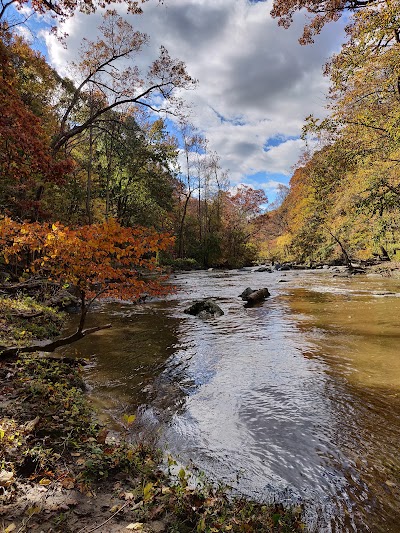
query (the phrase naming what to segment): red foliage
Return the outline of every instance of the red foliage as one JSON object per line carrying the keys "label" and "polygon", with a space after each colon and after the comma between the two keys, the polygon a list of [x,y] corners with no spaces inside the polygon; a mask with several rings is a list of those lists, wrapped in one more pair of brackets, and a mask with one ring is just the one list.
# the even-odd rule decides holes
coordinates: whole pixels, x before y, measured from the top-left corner
{"label": "red foliage", "polygon": [[41,219],[44,215],[40,203],[43,190],[47,183],[61,183],[71,168],[72,162],[68,160],[56,161],[52,155],[50,145],[51,140],[43,125],[42,121],[23,100],[18,81],[18,74],[15,70],[10,46],[6,47],[4,42],[0,42],[0,173],[1,177],[0,188],[1,205],[2,211],[19,218]]}

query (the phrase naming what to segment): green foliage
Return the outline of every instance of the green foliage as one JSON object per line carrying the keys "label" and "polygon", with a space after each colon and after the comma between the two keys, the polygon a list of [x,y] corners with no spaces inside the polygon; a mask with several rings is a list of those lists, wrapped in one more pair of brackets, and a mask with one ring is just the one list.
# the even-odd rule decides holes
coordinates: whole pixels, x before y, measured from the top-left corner
{"label": "green foliage", "polygon": [[33,298],[21,295],[17,295],[15,298],[7,297],[0,297],[0,344],[3,345],[11,344],[24,345],[28,342],[36,339],[40,340],[50,338],[57,335],[64,320],[64,314],[37,302]]}
{"label": "green foliage", "polygon": [[163,266],[167,266],[172,268],[172,270],[191,270],[198,269],[199,265],[194,258],[178,258],[174,259],[170,258],[166,258],[164,257],[161,262]]}

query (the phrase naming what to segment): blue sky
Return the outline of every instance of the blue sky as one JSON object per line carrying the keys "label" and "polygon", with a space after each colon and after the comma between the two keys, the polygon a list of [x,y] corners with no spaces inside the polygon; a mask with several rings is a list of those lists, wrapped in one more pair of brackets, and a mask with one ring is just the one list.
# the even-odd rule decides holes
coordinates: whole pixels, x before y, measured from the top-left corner
{"label": "blue sky", "polygon": [[[251,3],[245,0],[167,0],[163,3],[151,0],[143,6],[144,14],[140,16],[126,16],[133,26],[149,35],[150,42],[139,61],[144,65],[154,59],[161,43],[167,48],[172,56],[184,60],[189,73],[199,81],[197,89],[181,96],[191,105],[191,121],[208,138],[210,150],[218,152],[223,169],[228,171],[232,185],[244,183],[257,188],[264,188],[269,199],[273,202],[277,183],[288,184],[293,169],[304,146],[299,136],[305,117],[312,113],[320,117],[324,112],[328,81],[322,75],[323,65],[332,53],[338,50],[344,35],[341,24],[328,25],[313,45],[300,46],[298,42],[304,19],[300,14],[289,31],[282,28],[269,15],[271,1]],[[30,24],[38,38],[32,44],[46,54],[50,61],[62,74],[70,75],[70,63],[77,59],[79,47],[83,38],[94,40],[101,20],[101,13],[91,15],[77,14],[60,29],[69,34],[66,48],[53,36],[49,35],[43,22],[31,19]],[[124,14],[123,6],[118,6],[119,13]]]}

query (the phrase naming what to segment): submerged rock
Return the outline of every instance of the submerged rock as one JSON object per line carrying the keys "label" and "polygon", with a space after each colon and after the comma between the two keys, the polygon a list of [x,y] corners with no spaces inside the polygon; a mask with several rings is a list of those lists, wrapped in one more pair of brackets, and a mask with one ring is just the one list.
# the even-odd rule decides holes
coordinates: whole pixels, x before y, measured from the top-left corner
{"label": "submerged rock", "polygon": [[190,307],[184,310],[184,313],[203,318],[212,317],[216,317],[224,315],[224,313],[220,307],[211,299],[204,299],[206,300],[197,301],[193,303]]}

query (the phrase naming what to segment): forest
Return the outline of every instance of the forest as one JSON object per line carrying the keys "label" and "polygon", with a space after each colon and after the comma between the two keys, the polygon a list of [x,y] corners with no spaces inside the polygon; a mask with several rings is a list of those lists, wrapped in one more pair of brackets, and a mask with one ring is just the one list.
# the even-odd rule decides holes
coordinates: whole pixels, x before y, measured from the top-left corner
{"label": "forest", "polygon": [[[142,226],[174,236],[174,245],[160,256],[161,263],[188,266],[240,267],[258,260],[274,260],[304,263],[354,259],[395,258],[399,246],[397,205],[400,192],[397,139],[399,87],[398,62],[399,31],[397,2],[322,2],[303,2],[311,18],[299,42],[304,45],[311,43],[327,22],[338,20],[343,13],[351,13],[346,29],[347,39],[340,52],[328,60],[324,71],[330,80],[327,113],[323,118],[308,116],[303,129],[303,138],[309,141],[310,150],[304,153],[288,187],[281,185],[276,200],[266,211],[267,199],[264,192],[248,186],[230,187],[228,172],[221,168],[218,154],[209,149],[206,137],[190,123],[189,114],[178,97],[179,91],[195,90],[196,84],[182,61],[173,58],[162,46],[158,59],[144,70],[134,65],[149,37],[137,31],[114,10],[105,11],[96,42],[82,42],[79,61],[70,68],[73,79],[62,78],[17,30],[20,22],[14,23],[13,2],[4,3],[1,15],[1,46],[0,199],[2,216],[21,222],[48,225],[56,221],[74,229],[115,219],[122,227]],[[74,9],[96,9],[91,3],[54,5],[40,2],[32,6],[39,13],[50,12],[54,22],[73,16]],[[276,2],[272,14],[286,28],[298,7],[296,2]],[[176,134],[171,134],[167,116],[174,116]],[[139,14],[141,7],[135,4],[130,8]]]}
{"label": "forest", "polygon": [[[218,155],[208,149],[206,138],[189,123],[187,113],[176,94],[180,90],[192,90],[196,84],[181,61],[172,58],[163,46],[157,59],[143,72],[134,64],[149,37],[137,31],[115,11],[105,11],[97,42],[82,42],[80,61],[72,66],[73,80],[60,77],[40,53],[32,49],[7,21],[7,9],[4,5],[1,29],[1,105],[0,114],[1,170],[0,199],[2,216],[15,221],[40,224],[45,228],[55,221],[74,229],[113,220],[123,227],[147,227],[158,233],[174,235],[175,244],[160,257],[161,262],[192,266],[240,266],[257,258],[257,250],[253,240],[259,228],[256,218],[267,200],[263,191],[243,185],[232,192],[226,172],[221,170]],[[68,15],[68,9],[63,4],[58,11],[40,3],[36,10],[50,10],[55,18]],[[177,136],[169,134],[166,122],[169,114],[177,121]],[[3,218],[2,227],[6,232],[6,225]]]}
{"label": "forest", "polygon": [[[302,132],[305,139],[317,141],[317,149],[304,154],[290,181],[290,189],[281,188],[281,206],[271,213],[265,230],[267,235],[266,252],[283,261],[297,261],[301,263],[314,263],[338,260],[348,264],[350,260],[398,259],[400,239],[399,230],[399,207],[400,192],[398,139],[400,90],[399,58],[400,34],[400,7],[398,2],[304,2],[315,15],[300,41],[305,45],[312,40],[325,23],[339,18],[348,9],[354,9],[346,27],[347,40],[339,52],[325,64],[325,73],[330,79],[327,114],[323,119],[309,115]],[[277,2],[276,13],[283,16],[282,23],[287,24],[297,2]]]}

